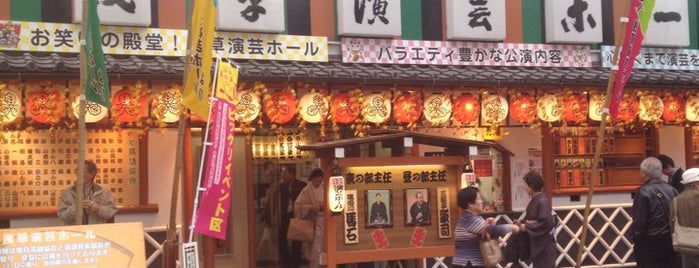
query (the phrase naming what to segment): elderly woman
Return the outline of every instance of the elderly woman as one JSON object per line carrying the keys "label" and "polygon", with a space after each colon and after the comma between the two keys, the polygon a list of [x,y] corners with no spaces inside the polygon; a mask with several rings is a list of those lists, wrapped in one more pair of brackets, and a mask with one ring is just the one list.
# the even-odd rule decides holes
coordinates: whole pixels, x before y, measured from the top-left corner
{"label": "elderly woman", "polygon": [[555,267],[555,261],[558,255],[556,248],[556,242],[552,231],[555,225],[550,203],[543,191],[544,183],[542,175],[537,172],[531,171],[524,176],[525,188],[531,198],[527,206],[524,222],[521,223],[520,228],[528,233],[530,238],[530,254],[529,258],[534,268],[542,268]]}
{"label": "elderly woman", "polygon": [[495,225],[493,218],[484,219],[480,214],[483,213],[483,201],[478,189],[474,187],[467,187],[460,190],[457,196],[457,204],[462,210],[462,214],[458,220],[455,232],[455,254],[452,262],[455,267],[484,267],[484,263],[480,247],[480,243],[483,232],[488,232],[493,237],[501,236],[509,232],[519,232],[519,226],[512,224],[507,224]]}
{"label": "elderly woman", "polygon": [[324,197],[325,196],[323,184],[324,178],[323,171],[317,167],[310,174],[308,179],[310,183],[301,191],[294,204],[295,217],[312,220],[315,224],[314,237],[312,243],[304,243],[304,247],[306,255],[310,268],[321,267],[319,260],[320,255],[324,247],[323,243],[325,230],[323,213]]}

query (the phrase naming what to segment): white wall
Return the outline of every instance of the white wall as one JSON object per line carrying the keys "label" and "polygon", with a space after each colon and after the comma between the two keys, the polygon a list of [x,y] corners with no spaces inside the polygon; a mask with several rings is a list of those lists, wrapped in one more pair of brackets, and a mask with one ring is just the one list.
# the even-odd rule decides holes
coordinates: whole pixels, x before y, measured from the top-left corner
{"label": "white wall", "polygon": [[[659,150],[660,154],[664,154],[672,158],[674,162],[676,167],[681,167],[686,170],[685,151],[685,144],[684,127],[680,126],[664,126],[658,129],[659,139]],[[690,144],[686,146],[692,146]]]}

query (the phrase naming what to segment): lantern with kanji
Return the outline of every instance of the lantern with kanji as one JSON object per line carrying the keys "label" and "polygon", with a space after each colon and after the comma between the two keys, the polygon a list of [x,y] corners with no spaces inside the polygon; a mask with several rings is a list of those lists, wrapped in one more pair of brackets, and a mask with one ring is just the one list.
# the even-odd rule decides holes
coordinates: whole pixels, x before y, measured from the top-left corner
{"label": "lantern with kanji", "polygon": [[454,104],[453,114],[453,118],[458,122],[462,124],[472,124],[476,123],[479,118],[480,112],[480,103],[476,96],[469,94],[463,94],[455,99]]}
{"label": "lantern with kanji", "polygon": [[0,123],[11,123],[19,117],[21,109],[21,105],[22,101],[20,91],[16,88],[8,88],[3,84],[0,83]]}
{"label": "lantern with kanji", "polygon": [[481,109],[481,115],[485,125],[497,125],[503,123],[507,116],[509,111],[509,107],[507,101],[504,97],[497,95],[488,95],[483,98]]}
{"label": "lantern with kanji", "polygon": [[360,92],[357,94],[352,94],[343,92],[336,95],[332,97],[330,108],[330,111],[334,121],[343,124],[347,124],[355,121],[359,117],[362,103],[360,100],[362,97]]}
{"label": "lantern with kanji", "polygon": [[142,96],[134,96],[138,93],[133,92],[130,88],[124,87],[113,95],[111,103],[112,115],[113,118],[122,123],[129,123],[134,122],[144,115],[146,114],[147,107],[146,102],[146,95],[140,94]]}
{"label": "lantern with kanji", "polygon": [[391,105],[390,98],[380,93],[373,94],[367,95],[364,99],[362,115],[367,122],[374,123],[378,124],[386,122],[391,114]]}
{"label": "lantern with kanji", "polygon": [[423,102],[421,94],[418,92],[407,92],[401,94],[394,100],[393,107],[393,119],[398,123],[405,123],[409,124],[414,123],[418,120],[423,111]]}
{"label": "lantern with kanji", "polygon": [[633,121],[638,116],[639,112],[639,104],[637,99],[634,94],[626,93],[628,94],[624,94],[619,104],[617,114],[617,121],[629,123]]}
{"label": "lantern with kanji", "polygon": [[518,94],[520,95],[513,96],[510,101],[510,117],[514,120],[521,123],[530,123],[536,119],[536,106],[534,98],[528,94]]}
{"label": "lantern with kanji", "polygon": [[270,95],[265,97],[264,102],[265,115],[269,118],[272,123],[279,124],[285,124],[291,121],[294,117],[296,113],[297,101],[294,93],[290,90],[283,90],[275,92]]}
{"label": "lantern with kanji", "polygon": [[587,117],[587,113],[589,108],[589,104],[587,99],[584,95],[580,94],[570,94],[565,96],[563,101],[564,113],[564,119],[569,122],[573,122],[578,123],[585,121]]}
{"label": "lantern with kanji", "polygon": [[50,124],[57,123],[61,117],[65,116],[65,101],[61,92],[56,89],[44,89],[42,90],[36,90],[28,93],[27,100],[27,112],[33,121],[40,123],[48,123]]}
{"label": "lantern with kanji", "polygon": [[668,122],[675,122],[683,120],[685,117],[685,101],[680,97],[676,95],[666,95],[663,101],[664,107],[662,118]]}
{"label": "lantern with kanji", "polygon": [[554,122],[562,120],[563,115],[562,111],[563,107],[563,102],[560,97],[556,94],[545,94],[537,100],[537,114],[538,118],[546,122]]}
{"label": "lantern with kanji", "polygon": [[687,97],[685,112],[686,110],[686,119],[691,122],[699,122],[699,95],[694,94]]}
{"label": "lantern with kanji", "polygon": [[604,104],[606,96],[607,95],[597,94],[592,94],[590,97],[589,114],[589,118],[592,120],[597,121],[601,121],[602,116],[604,109]]}
{"label": "lantern with kanji", "polygon": [[446,122],[450,119],[452,111],[452,104],[451,99],[448,95],[444,94],[434,94],[428,97],[427,97],[424,103],[424,108],[423,112],[426,120],[432,124],[435,125],[441,124]]}
{"label": "lantern with kanji", "polygon": [[301,118],[305,121],[309,123],[319,123],[324,118],[328,115],[329,105],[327,100],[325,96],[318,92],[309,92],[304,94],[299,101],[300,110],[299,111]]}
{"label": "lantern with kanji", "polygon": [[644,121],[659,121],[663,115],[663,111],[664,107],[662,99],[658,96],[649,94],[645,94],[640,97],[640,109],[639,118]]}

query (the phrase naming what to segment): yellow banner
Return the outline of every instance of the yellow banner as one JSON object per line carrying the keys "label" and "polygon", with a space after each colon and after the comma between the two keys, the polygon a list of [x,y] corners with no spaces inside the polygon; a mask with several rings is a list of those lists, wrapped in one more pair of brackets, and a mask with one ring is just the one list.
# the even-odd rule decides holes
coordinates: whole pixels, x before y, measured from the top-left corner
{"label": "yellow banner", "polygon": [[28,228],[4,229],[0,230],[2,238],[0,245],[0,262],[5,267],[139,267],[146,267],[143,228],[142,223],[138,222],[123,223],[48,227],[34,228]]}
{"label": "yellow banner", "polygon": [[218,65],[217,80],[216,91],[215,89],[214,95],[215,97],[226,100],[230,103],[234,103],[235,98],[235,94],[237,86],[238,76],[238,70],[228,62],[224,62],[220,61]]}
{"label": "yellow banner", "polygon": [[189,69],[186,75],[183,99],[183,104],[188,108],[203,118],[207,118],[209,111],[209,102],[211,77],[212,55],[212,49],[206,49],[212,47],[214,38],[214,31],[216,15],[216,11],[213,5],[213,0],[200,0],[195,3],[191,25],[192,31],[191,35],[192,39],[189,46],[192,55],[187,56],[185,63]]}

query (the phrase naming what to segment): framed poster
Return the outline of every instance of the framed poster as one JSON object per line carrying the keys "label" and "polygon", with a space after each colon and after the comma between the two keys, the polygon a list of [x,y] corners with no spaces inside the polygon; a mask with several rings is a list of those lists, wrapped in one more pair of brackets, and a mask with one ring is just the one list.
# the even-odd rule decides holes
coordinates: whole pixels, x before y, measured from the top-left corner
{"label": "framed poster", "polygon": [[391,190],[387,190],[366,190],[366,201],[367,207],[366,224],[367,228],[390,227],[393,225],[391,209],[392,207],[391,201],[392,199]]}
{"label": "framed poster", "polygon": [[418,188],[414,189],[406,189],[404,194],[405,200],[405,225],[409,226],[413,226],[430,225],[431,223],[429,203],[429,190],[426,188]]}

